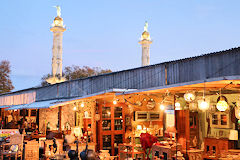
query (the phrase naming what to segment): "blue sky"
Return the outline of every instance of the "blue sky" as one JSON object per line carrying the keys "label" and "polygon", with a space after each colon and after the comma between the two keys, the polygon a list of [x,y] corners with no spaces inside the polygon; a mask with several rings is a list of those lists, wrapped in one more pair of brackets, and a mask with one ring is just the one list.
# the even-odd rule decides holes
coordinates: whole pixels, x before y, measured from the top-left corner
{"label": "blue sky", "polygon": [[234,0],[229,1],[223,0],[154,0],[90,0],[86,1],[80,0],[9,0],[1,2],[0,11],[0,17],[1,21],[0,30],[0,60],[10,60],[12,72],[11,77],[16,90],[33,87],[40,84],[40,80],[43,75],[51,72],[51,62],[52,34],[49,29],[56,14],[56,9],[51,6],[60,5],[62,10],[62,16],[67,29],[64,33],[63,42],[63,66],[75,65],[108,68],[114,71],[138,67],[141,65],[141,48],[138,42],[142,32],[145,20],[149,21],[149,31],[153,40],[150,50],[150,63],[154,64],[177,59],[194,56],[227,49],[240,46],[240,0]]}

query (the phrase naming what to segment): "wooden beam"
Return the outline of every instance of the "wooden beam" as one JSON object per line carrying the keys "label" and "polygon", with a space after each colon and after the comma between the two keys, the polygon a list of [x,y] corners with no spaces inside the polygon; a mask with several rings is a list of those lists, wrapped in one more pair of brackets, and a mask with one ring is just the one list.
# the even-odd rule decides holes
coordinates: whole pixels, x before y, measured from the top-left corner
{"label": "wooden beam", "polygon": [[59,106],[58,109],[59,109],[58,114],[58,122],[59,128],[59,132],[62,132],[62,106]]}

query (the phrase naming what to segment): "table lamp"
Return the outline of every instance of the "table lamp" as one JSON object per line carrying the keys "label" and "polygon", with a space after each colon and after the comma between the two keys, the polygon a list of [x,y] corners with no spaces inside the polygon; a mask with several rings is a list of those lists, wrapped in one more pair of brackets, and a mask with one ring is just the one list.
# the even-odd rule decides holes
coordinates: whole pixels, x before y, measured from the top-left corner
{"label": "table lamp", "polygon": [[170,139],[172,144],[172,133],[176,133],[177,132],[175,126],[169,126],[168,128],[167,126],[166,132],[170,134]]}

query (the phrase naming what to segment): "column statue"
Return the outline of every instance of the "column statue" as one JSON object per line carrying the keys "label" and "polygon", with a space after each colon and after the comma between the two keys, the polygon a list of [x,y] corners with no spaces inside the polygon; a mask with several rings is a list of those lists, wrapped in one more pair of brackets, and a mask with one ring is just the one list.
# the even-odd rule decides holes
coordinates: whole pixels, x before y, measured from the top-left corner
{"label": "column statue", "polygon": [[54,6],[57,10],[57,16],[60,17],[61,17],[61,9],[59,5],[58,6]]}

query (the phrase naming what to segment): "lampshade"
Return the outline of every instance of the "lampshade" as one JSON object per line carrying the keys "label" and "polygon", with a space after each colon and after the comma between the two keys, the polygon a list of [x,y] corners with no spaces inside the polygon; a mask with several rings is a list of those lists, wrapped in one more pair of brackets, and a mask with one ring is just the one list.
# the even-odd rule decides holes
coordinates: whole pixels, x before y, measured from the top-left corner
{"label": "lampshade", "polygon": [[167,126],[166,132],[171,133],[176,133],[177,132],[175,126],[169,126],[168,128]]}
{"label": "lampshade", "polygon": [[230,130],[229,139],[230,140],[238,140],[238,131],[236,130]]}

